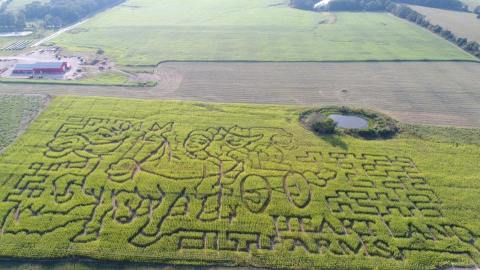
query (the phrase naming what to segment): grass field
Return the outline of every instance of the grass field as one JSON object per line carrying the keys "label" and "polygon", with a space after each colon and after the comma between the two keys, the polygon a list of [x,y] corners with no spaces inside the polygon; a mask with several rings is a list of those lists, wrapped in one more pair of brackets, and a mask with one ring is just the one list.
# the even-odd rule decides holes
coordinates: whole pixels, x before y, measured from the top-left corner
{"label": "grass field", "polygon": [[129,80],[129,78],[126,74],[119,72],[107,72],[87,77],[77,80],[58,80],[38,79],[10,78],[0,78],[0,83],[15,84],[28,84],[39,85],[43,84],[52,85],[62,85],[71,86],[75,85],[84,86],[113,86],[136,87],[153,86],[157,83],[153,81],[140,82]]}
{"label": "grass field", "polygon": [[[447,10],[418,6],[410,6],[415,10],[427,16],[427,19],[431,21],[434,24],[438,24],[444,28],[448,29],[457,35],[457,36],[466,38],[470,41],[480,42],[480,19],[477,19],[477,15],[470,13]],[[478,3],[480,6],[480,0]]]}
{"label": "grass field", "polygon": [[53,41],[73,51],[104,49],[108,55],[113,57],[121,64],[145,64],[153,65],[165,60],[247,60],[270,61],[360,60],[437,60],[442,59],[473,60],[471,56],[456,48],[446,41],[423,29],[384,13],[346,13],[324,14],[293,9],[288,7],[284,1],[268,0],[251,0],[243,1],[225,0],[220,2],[212,0],[188,0],[184,1],[162,0],[131,0],[97,16],[82,26],[89,31],[78,33],[65,33]]}
{"label": "grass field", "polygon": [[35,117],[45,102],[45,96],[0,95],[0,152],[6,146],[13,141],[21,129]]}
{"label": "grass field", "polygon": [[301,269],[433,269],[438,266],[473,265],[480,262],[480,228],[478,167],[479,145],[464,143],[436,131],[443,140],[430,141],[406,134],[388,141],[368,141],[342,136],[316,137],[297,122],[301,107],[244,105],[128,100],[105,98],[81,98],[57,97],[29,128],[0,158],[0,256],[54,258],[73,256],[86,256],[99,259],[188,264],[250,265]]}

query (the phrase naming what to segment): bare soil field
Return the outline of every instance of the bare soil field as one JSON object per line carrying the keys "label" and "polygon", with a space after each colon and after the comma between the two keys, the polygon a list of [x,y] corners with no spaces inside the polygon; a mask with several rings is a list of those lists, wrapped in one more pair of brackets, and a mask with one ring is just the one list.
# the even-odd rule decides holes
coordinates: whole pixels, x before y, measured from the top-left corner
{"label": "bare soil field", "polygon": [[56,95],[110,96],[136,98],[190,100],[222,102],[284,104],[301,105],[348,105],[379,110],[407,123],[412,123],[476,127],[480,127],[480,93],[478,89],[480,82],[480,64],[464,62],[379,62],[345,63],[264,63],[173,62],[162,64],[155,69],[155,76],[161,80],[155,88],[69,86],[8,84],[0,84],[0,93],[43,93]]}
{"label": "bare soil field", "polygon": [[480,42],[480,19],[477,19],[475,14],[471,13],[439,9],[432,8],[420,6],[412,6],[411,7],[422,14],[426,15],[429,20],[434,24],[437,24],[443,27],[448,29],[460,37],[464,37],[470,40]]}

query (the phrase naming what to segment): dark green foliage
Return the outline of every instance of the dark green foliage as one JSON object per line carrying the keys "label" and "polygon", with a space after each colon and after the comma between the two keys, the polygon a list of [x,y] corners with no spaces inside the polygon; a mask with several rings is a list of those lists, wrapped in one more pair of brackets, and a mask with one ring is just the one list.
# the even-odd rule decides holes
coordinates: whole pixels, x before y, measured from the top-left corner
{"label": "dark green foliage", "polygon": [[312,10],[317,2],[316,0],[291,0],[290,2],[290,6],[296,8],[306,10]]}
{"label": "dark green foliage", "polygon": [[323,8],[330,11],[383,11],[387,8],[385,7],[390,4],[390,0],[364,0],[360,1],[356,0],[333,0],[327,5]]}
{"label": "dark green foliage", "polygon": [[439,35],[445,39],[455,44],[460,47],[467,52],[478,57],[480,56],[480,48],[479,44],[475,41],[470,41],[466,38],[461,37],[457,37],[454,33],[444,28],[439,25],[434,25],[429,22],[424,15],[420,13],[405,5],[394,5],[396,4],[387,6],[387,11],[398,17],[402,18],[414,23],[427,29]]}
{"label": "dark green foliage", "polygon": [[474,13],[480,15],[480,6],[477,6],[474,11]]}
{"label": "dark green foliage", "polygon": [[1,11],[0,9],[0,32],[21,30],[25,28],[25,16],[23,13],[19,13],[15,14],[16,13]]}
{"label": "dark green foliage", "polygon": [[98,1],[90,0],[50,0],[48,3],[41,3],[36,1],[26,5],[23,11],[28,21],[29,20],[43,20],[46,27],[56,28],[73,23],[87,16],[92,13],[110,6],[116,5],[126,0],[96,0]]}
{"label": "dark green foliage", "polygon": [[452,10],[463,11],[468,11],[468,7],[462,2],[458,0],[392,0],[395,2],[408,4],[415,5],[430,7],[442,9]]}
{"label": "dark green foliage", "polygon": [[[386,10],[389,5],[396,3],[400,3],[416,5],[431,7],[450,10],[466,11],[468,10],[467,6],[458,0],[445,0],[441,1],[437,0],[332,0],[330,3],[321,8],[331,11],[382,11]],[[296,0],[302,2],[307,2],[304,0]],[[310,6],[313,7],[315,3]]]}
{"label": "dark green foliage", "polygon": [[[300,119],[301,122],[311,129],[315,131],[314,124],[323,120],[327,116],[333,114],[352,115],[359,116],[368,120],[369,124],[368,128],[362,129],[341,129],[342,133],[367,139],[379,139],[377,138],[386,139],[395,136],[400,130],[395,120],[383,114],[369,110],[359,109],[354,109],[346,107],[341,107],[331,106],[307,111],[301,114]],[[310,115],[323,115],[324,117],[319,120],[313,119]]]}
{"label": "dark green foliage", "polygon": [[331,134],[335,133],[336,123],[332,119],[328,118],[324,118],[312,124],[312,130],[319,134]]}

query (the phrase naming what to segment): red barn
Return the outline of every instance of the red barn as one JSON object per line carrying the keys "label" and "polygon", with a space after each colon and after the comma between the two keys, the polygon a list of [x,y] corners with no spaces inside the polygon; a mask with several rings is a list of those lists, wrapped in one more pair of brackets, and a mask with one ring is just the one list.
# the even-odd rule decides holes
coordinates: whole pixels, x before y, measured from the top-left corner
{"label": "red barn", "polygon": [[12,73],[19,75],[39,75],[43,74],[47,75],[52,74],[63,74],[68,70],[68,66],[67,62],[38,62],[33,64],[17,64],[14,69]]}

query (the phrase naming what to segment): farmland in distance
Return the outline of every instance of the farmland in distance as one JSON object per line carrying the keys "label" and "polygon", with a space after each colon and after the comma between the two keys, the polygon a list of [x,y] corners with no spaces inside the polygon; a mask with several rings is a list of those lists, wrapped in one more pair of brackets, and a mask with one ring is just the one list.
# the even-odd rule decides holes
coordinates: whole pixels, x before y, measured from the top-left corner
{"label": "farmland in distance", "polygon": [[86,256],[98,259],[187,264],[251,265],[282,268],[329,269],[355,269],[378,267],[382,269],[426,269],[454,264],[471,266],[480,263],[478,209],[479,167],[474,163],[480,153],[479,145],[447,142],[433,142],[403,135],[390,140],[367,141],[347,136],[318,137],[299,124],[298,115],[307,108],[292,106],[236,105],[190,102],[171,102],[92,98],[56,97],[48,108],[0,158],[0,222],[1,255],[34,258],[55,258],[71,256]]}
{"label": "farmland in distance", "polygon": [[131,0],[97,16],[82,26],[82,30],[64,34],[53,41],[59,45],[73,51],[89,51],[101,48],[110,56],[117,60],[119,64],[140,65],[152,65],[169,60],[274,61],[372,60],[473,60],[473,57],[465,53],[441,38],[423,29],[385,13],[318,13],[293,9],[287,6],[287,1],[279,2],[274,0],[242,1],[227,0],[221,2],[210,0],[187,1],[155,0]]}
{"label": "farmland in distance", "polygon": [[[426,16],[433,24],[437,24],[451,31],[457,35],[457,36],[466,38],[470,41],[475,41],[480,43],[480,19],[477,19],[477,15],[472,13],[462,12],[447,10],[418,6],[410,6],[415,10]],[[480,0],[477,4],[480,5]]]}

